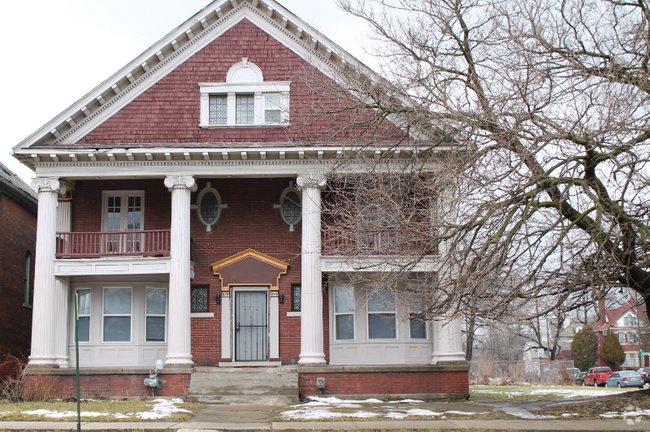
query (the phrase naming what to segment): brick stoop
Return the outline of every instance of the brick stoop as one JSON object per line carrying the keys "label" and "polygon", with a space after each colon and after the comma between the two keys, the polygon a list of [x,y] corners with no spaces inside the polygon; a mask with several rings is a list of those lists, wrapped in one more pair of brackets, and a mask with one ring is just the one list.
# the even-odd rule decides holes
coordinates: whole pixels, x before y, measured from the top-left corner
{"label": "brick stoop", "polygon": [[283,405],[297,403],[299,399],[298,375],[296,366],[283,366],[279,367],[226,368],[210,367],[196,367],[192,373],[187,400],[193,402],[228,404],[254,404]]}

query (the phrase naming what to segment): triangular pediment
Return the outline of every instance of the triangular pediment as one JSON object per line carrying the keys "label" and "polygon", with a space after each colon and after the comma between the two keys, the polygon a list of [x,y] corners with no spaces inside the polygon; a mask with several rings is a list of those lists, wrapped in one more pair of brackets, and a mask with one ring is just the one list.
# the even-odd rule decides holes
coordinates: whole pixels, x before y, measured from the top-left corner
{"label": "triangular pediment", "polygon": [[253,286],[257,285],[270,286],[271,290],[278,290],[280,277],[286,274],[289,264],[287,263],[252,249],[248,249],[237,254],[212,264],[210,264],[214,274],[219,276],[221,279],[223,291],[229,291],[231,286],[235,285],[244,286]]}
{"label": "triangular pediment", "polygon": [[[373,72],[308,24],[297,17],[273,0],[216,0],[159,41],[150,48],[14,148],[14,153],[29,166],[38,160],[37,153],[47,154],[47,150],[72,146],[145,92],[197,53],[242,21],[246,20],[252,23],[328,77],[339,80],[337,71],[352,64],[369,76],[376,76]],[[62,157],[68,156],[62,151]]]}

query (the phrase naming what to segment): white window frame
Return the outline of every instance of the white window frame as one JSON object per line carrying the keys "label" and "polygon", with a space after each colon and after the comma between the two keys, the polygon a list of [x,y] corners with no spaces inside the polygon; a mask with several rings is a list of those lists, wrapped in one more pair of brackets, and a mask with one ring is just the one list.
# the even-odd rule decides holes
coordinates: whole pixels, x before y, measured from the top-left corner
{"label": "white window frame", "polygon": [[[133,318],[134,296],[134,287],[118,286],[106,286],[102,288],[102,304],[101,333],[101,337],[102,343],[111,344],[124,344],[133,342],[133,334],[134,322]],[[131,293],[130,298],[130,314],[105,314],[105,293],[107,289],[129,289]],[[105,317],[130,317],[130,333],[128,341],[104,341],[105,321]]]}
{"label": "white window frame", "polygon": [[[93,289],[84,287],[82,288],[75,288],[75,295],[80,291],[89,291],[90,297],[90,313],[86,314],[79,313],[79,318],[86,317],[88,318],[88,340],[86,341],[79,340],[79,343],[91,343],[92,339],[92,297],[93,297],[92,293]],[[73,319],[76,319],[75,314],[73,309]],[[73,307],[76,307],[73,300]]]}
{"label": "white window frame", "polygon": [[[335,285],[333,289],[334,295],[334,304],[333,302],[334,318],[333,326],[334,334],[334,339],[337,341],[345,341],[347,342],[356,340],[357,333],[356,330],[356,314],[354,304],[356,297],[356,288],[352,285]],[[353,304],[352,311],[340,312],[336,311],[336,304],[337,288],[348,288],[352,290],[352,294]],[[349,339],[339,339],[336,325],[338,316],[349,316],[352,321],[353,338]]]}
{"label": "white window frame", "polygon": [[[144,343],[153,344],[167,343],[167,339],[168,323],[169,321],[167,317],[168,313],[168,304],[169,300],[168,295],[168,288],[147,286],[144,291],[144,312],[145,317],[144,328],[144,333],[143,337]],[[147,295],[148,290],[161,290],[165,291],[165,314],[155,314],[147,312],[147,302],[148,298]],[[164,335],[162,341],[151,341],[147,339],[147,317],[160,317],[164,318]]]}
{"label": "white window frame", "polygon": [[140,228],[136,231],[140,231],[144,230],[145,212],[145,190],[119,190],[117,191],[102,191],[102,218],[101,222],[102,226],[102,231],[108,231],[108,201],[109,197],[121,197],[120,231],[128,231],[128,210],[128,197],[140,197],[141,201],[141,205]]}
{"label": "white window frame", "polygon": [[[201,100],[200,125],[201,128],[237,127],[253,127],[286,126],[289,124],[289,105],[290,81],[279,81],[275,82],[235,83],[199,83]],[[236,121],[236,94],[254,94],[254,123],[238,124]],[[227,122],[224,124],[210,124],[209,119],[209,95],[227,95]],[[265,95],[279,94],[281,101],[281,118],[280,122],[265,122]]]}
{"label": "white window frame", "polygon": [[[381,290],[368,286],[366,289],[366,294],[368,297],[368,304],[366,308],[366,324],[367,340],[370,341],[395,340],[395,341],[399,339],[399,323],[397,317],[397,294],[393,291],[387,288],[385,291],[393,294],[395,302],[395,305],[392,311],[388,310],[376,311],[371,311],[369,301],[371,295],[381,292]],[[370,315],[394,315],[395,331],[395,338],[370,338],[370,330],[371,326],[370,321]],[[409,334],[410,337],[410,331]]]}
{"label": "white window frame", "polygon": [[626,339],[626,333],[624,332],[618,332],[617,334],[619,343],[622,344],[627,344]]}

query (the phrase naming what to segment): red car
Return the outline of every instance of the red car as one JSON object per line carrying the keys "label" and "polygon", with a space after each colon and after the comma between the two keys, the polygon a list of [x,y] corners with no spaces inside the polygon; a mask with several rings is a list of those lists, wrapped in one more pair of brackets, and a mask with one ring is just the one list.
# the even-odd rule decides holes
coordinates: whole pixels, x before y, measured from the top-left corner
{"label": "red car", "polygon": [[613,373],[610,367],[605,366],[603,367],[598,367],[590,368],[587,372],[582,378],[582,385],[584,386],[588,385],[591,386],[591,385],[595,386],[604,385],[611,374]]}

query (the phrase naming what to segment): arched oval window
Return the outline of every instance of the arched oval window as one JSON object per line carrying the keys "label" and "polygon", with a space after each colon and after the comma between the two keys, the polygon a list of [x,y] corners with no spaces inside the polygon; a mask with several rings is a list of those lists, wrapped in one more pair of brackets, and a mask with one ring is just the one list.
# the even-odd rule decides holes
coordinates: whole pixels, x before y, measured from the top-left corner
{"label": "arched oval window", "polygon": [[222,208],[226,208],[226,205],[222,203],[221,198],[217,190],[211,187],[211,183],[209,181],[203,190],[199,194],[197,201],[197,215],[199,219],[206,227],[206,231],[211,231],[211,227],[218,222],[222,212]]}
{"label": "arched oval window", "polygon": [[301,218],[301,192],[296,188],[292,185],[284,190],[280,198],[280,214],[283,222],[289,225],[290,231],[294,231],[294,226],[300,222]]}

